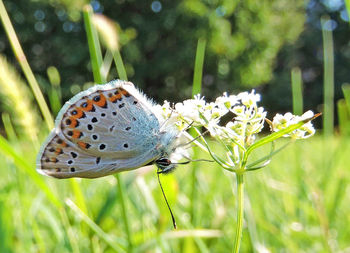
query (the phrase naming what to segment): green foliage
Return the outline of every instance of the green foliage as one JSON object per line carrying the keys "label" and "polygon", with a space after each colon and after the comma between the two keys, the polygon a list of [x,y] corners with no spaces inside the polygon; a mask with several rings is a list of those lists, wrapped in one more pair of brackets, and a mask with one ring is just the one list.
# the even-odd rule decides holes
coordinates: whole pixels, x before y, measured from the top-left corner
{"label": "green foliage", "polygon": [[[247,193],[249,197],[245,210],[246,225],[243,231],[243,239],[241,252],[264,247],[273,252],[283,249],[290,252],[295,252],[301,250],[319,252],[325,250],[327,240],[333,241],[333,251],[345,250],[348,245],[348,236],[350,232],[348,227],[349,195],[345,194],[350,175],[348,170],[350,146],[346,143],[350,140],[332,139],[325,140],[316,137],[308,141],[289,146],[286,151],[279,153],[266,169],[247,174]],[[4,160],[4,156],[0,156],[0,161],[5,169],[0,171],[0,188],[2,208],[1,230],[2,246],[17,252],[33,252],[39,247],[45,248],[47,252],[57,251],[64,252],[71,251],[67,231],[72,230],[74,240],[81,252],[96,252],[96,250],[114,252],[113,248],[125,245],[126,231],[123,226],[123,219],[120,198],[116,193],[117,183],[113,176],[94,180],[79,180],[79,186],[83,192],[89,213],[88,217],[71,203],[75,198],[68,181],[44,178],[56,196],[62,201],[69,199],[65,207],[69,220],[69,227],[64,227],[60,213],[33,181],[22,170],[18,170],[9,160]],[[153,168],[125,173],[122,175],[125,182],[128,207],[128,216],[133,232],[136,248],[153,252],[157,250],[185,252],[200,252],[199,245],[210,252],[226,252],[231,250],[235,226],[235,197],[232,193],[234,179],[227,176],[213,163],[195,163],[198,181],[197,185],[198,196],[196,212],[197,230],[193,230],[189,217],[191,189],[189,166],[181,166],[175,172],[162,180],[177,219],[179,231],[172,230],[171,220],[162,198]],[[188,237],[194,238],[194,244],[187,248],[191,251],[183,250]],[[33,233],[32,221],[36,222],[37,234]],[[31,152],[30,157],[34,157],[35,153]],[[196,151],[203,158],[202,152]],[[268,153],[269,149],[260,151]]]}
{"label": "green foliage", "polygon": [[332,31],[327,27],[327,23],[331,19],[327,16],[321,18],[322,34],[323,39],[324,75],[324,97],[323,102],[324,100],[323,109],[324,113],[323,120],[323,129],[325,135],[329,135],[333,134],[334,128],[334,53],[333,38]]}
{"label": "green foliage", "polygon": [[264,106],[269,110],[271,110],[281,112],[289,111],[292,106],[291,91],[291,87],[285,84],[291,82],[290,70],[295,67],[300,68],[302,76],[304,101],[304,110],[312,109],[319,110],[323,104],[323,89],[320,89],[324,81],[324,63],[322,30],[320,20],[322,16],[327,15],[330,17],[330,21],[327,25],[329,30],[333,33],[334,55],[334,102],[343,97],[341,86],[349,81],[348,70],[350,67],[350,47],[347,36],[350,31],[349,18],[343,1],[324,1],[310,0],[305,3],[306,15],[306,21],[304,25],[304,30],[297,41],[291,45],[284,46],[280,51],[276,60],[276,66],[274,70],[274,75],[271,81],[263,88],[264,92]]}
{"label": "green foliage", "polygon": [[303,111],[303,92],[302,94],[303,89],[301,72],[300,68],[296,68],[298,67],[292,69],[291,74],[292,95],[293,99],[293,114],[298,115],[302,115]]}
{"label": "green foliage", "polygon": [[[169,1],[161,2],[161,10],[157,12],[151,10],[152,1],[142,1],[137,4],[128,1],[93,1],[94,11],[100,12],[117,22],[119,40],[122,48],[122,53],[128,77],[147,92],[153,89],[157,90],[156,99],[162,100],[165,96],[170,100],[191,96],[190,82],[194,73],[193,63],[196,45],[199,38],[207,39],[207,47],[202,90],[208,94],[218,94],[226,90],[239,89],[245,87],[253,87],[268,82],[271,78],[276,56],[283,45],[294,42],[302,31],[305,13],[303,7],[304,1],[230,1]],[[24,0],[6,1],[6,6],[20,36],[21,42],[33,67],[34,72],[41,76],[40,81],[45,92],[49,93],[50,87],[46,74],[46,66],[55,66],[61,74],[63,93],[65,99],[71,96],[70,86],[74,84],[81,85],[92,80],[92,67],[89,63],[89,57],[81,11],[85,1],[74,1],[74,5],[65,0],[28,2]],[[11,55],[5,38],[0,36],[0,40],[5,46],[2,50]],[[107,80],[117,78],[116,70],[112,70]]]}
{"label": "green foliage", "polygon": [[[237,225],[235,222],[236,207],[233,204],[236,197],[234,179],[222,172],[214,163],[193,163],[196,168],[192,176],[189,175],[189,166],[181,166],[175,173],[163,179],[165,191],[168,193],[180,229],[176,231],[171,230],[172,224],[157,184],[154,168],[148,167],[112,177],[89,180],[58,180],[41,176],[34,169],[37,148],[33,148],[33,143],[21,138],[17,140],[7,114],[3,114],[3,119],[10,137],[8,140],[0,136],[0,162],[3,169],[0,170],[0,250],[5,252],[127,252],[131,248],[140,252],[226,252],[232,249],[232,239]],[[269,167],[255,173],[247,173],[246,222],[243,230],[242,252],[266,250],[296,252],[300,250],[320,253],[320,251],[346,251],[350,232],[347,224],[350,200],[345,190],[350,178],[348,168],[350,151],[347,138],[315,138],[301,145],[290,146],[287,151],[278,154]],[[202,18],[205,20],[213,14],[214,6],[212,3],[189,2],[189,6],[178,5],[176,9],[204,13]],[[258,7],[270,7],[269,1],[265,5],[255,4],[252,1],[230,6],[230,2],[222,2],[229,14],[238,10],[240,5],[249,5],[258,13]],[[51,91],[52,96],[61,96],[51,87],[60,88],[57,73],[52,68],[48,71],[51,85],[44,88]],[[146,39],[137,43],[152,51],[152,43],[157,43],[159,38],[154,33],[150,36],[143,34]],[[123,54],[141,53],[135,39],[123,47]],[[259,148],[261,152],[252,155],[260,155],[252,160],[271,155],[271,148]],[[190,90],[190,86],[180,85],[177,80],[186,80],[186,74],[177,79],[173,89]],[[130,74],[132,60],[137,59],[135,66],[145,60],[140,58],[127,58],[126,68]],[[189,54],[180,54],[176,56],[182,60],[196,50],[188,50]],[[178,27],[180,35],[194,35],[187,31],[180,31],[185,26]],[[194,150],[197,157],[205,158],[205,154],[198,150]],[[116,60],[120,68],[123,65],[119,54]],[[213,143],[216,153],[222,153],[219,146]],[[213,55],[212,38],[207,39]],[[181,22],[190,17],[182,13]],[[60,101],[51,102],[54,109]],[[186,65],[177,65],[176,72]],[[128,2],[123,4],[137,8]],[[197,75],[200,75],[200,67],[197,68]],[[150,66],[151,70],[161,66]],[[41,137],[47,134],[44,130]],[[72,55],[72,59],[80,56]],[[170,25],[166,22],[160,24]]]}
{"label": "green foliage", "polygon": [[15,121],[17,128],[19,134],[23,137],[31,140],[35,143],[37,140],[37,135],[39,130],[38,123],[39,122],[35,106],[33,106],[32,95],[22,79],[19,78],[19,75],[14,67],[10,64],[9,64],[4,56],[0,55],[0,88],[1,86],[0,93],[1,100],[6,107],[7,107],[7,111],[11,112],[12,117]]}
{"label": "green foliage", "polygon": [[218,61],[217,72],[208,71],[214,73],[223,79],[236,86],[253,87],[269,81],[271,79],[275,58],[282,45],[294,42],[303,29],[304,20],[303,1],[232,1],[228,0],[219,2],[193,0],[184,2],[185,11],[209,26],[209,29],[199,27],[198,33],[205,32],[208,39],[209,49],[209,54],[217,60],[209,57],[210,63]]}
{"label": "green foliage", "polygon": [[340,133],[343,135],[349,136],[350,134],[350,88],[349,84],[343,84],[342,87],[343,92],[344,96],[344,99],[342,99],[338,100],[337,105],[338,112],[339,128]]}

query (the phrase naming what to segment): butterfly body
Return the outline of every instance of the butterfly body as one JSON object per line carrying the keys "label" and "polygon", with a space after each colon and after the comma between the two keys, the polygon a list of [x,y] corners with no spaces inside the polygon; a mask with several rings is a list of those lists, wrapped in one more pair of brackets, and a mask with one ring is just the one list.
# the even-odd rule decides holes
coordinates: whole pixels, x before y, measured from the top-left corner
{"label": "butterfly body", "polygon": [[55,127],[43,145],[37,159],[37,169],[40,173],[59,178],[79,177],[92,178],[109,175],[117,172],[135,169],[151,163],[156,163],[159,159],[170,156],[174,149],[174,144],[178,134],[176,129],[164,123],[155,110],[155,104],[138,91],[131,82],[116,80],[104,85],[97,85],[76,95],[64,105],[56,119]]}

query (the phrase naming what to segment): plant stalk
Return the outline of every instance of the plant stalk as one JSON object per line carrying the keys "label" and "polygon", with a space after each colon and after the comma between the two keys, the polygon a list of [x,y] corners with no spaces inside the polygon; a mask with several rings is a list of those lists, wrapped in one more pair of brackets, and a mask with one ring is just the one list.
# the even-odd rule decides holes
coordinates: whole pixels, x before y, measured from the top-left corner
{"label": "plant stalk", "polygon": [[17,36],[11,22],[2,0],[0,0],[0,19],[2,23],[16,58],[21,67],[22,70],[31,88],[35,98],[38,104],[49,130],[53,129],[54,125],[53,122],[54,122],[52,118],[51,113],[46,103],[43,95],[41,91],[38,83],[32,71],[24,53]]}
{"label": "plant stalk", "polygon": [[237,217],[236,234],[235,238],[233,251],[234,253],[238,253],[239,251],[241,241],[242,237],[243,226],[244,206],[244,173],[238,173],[236,174],[237,188]]}
{"label": "plant stalk", "polygon": [[126,203],[124,194],[124,190],[125,188],[121,176],[117,173],[115,176],[117,180],[119,196],[120,196],[122,210],[122,214],[124,223],[125,229],[127,235],[128,245],[128,252],[133,252],[133,243],[132,239],[131,230],[130,226],[128,213],[126,209]]}

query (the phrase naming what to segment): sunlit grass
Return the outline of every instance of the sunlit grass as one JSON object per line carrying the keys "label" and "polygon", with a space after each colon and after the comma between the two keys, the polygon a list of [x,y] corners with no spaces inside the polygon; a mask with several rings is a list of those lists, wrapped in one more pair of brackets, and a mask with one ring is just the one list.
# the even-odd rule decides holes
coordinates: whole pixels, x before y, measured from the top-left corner
{"label": "sunlit grass", "polygon": [[[155,168],[150,167],[93,180],[82,179],[60,180],[44,177],[35,172],[35,157],[38,150],[23,138],[17,137],[7,113],[2,116],[9,138],[0,137],[0,162],[2,166],[0,173],[0,252],[128,252],[132,250],[139,252],[229,252],[232,248],[236,225],[236,186],[233,174],[225,172],[214,163],[193,163],[187,166],[179,166],[175,172],[162,178],[163,186],[174,212],[179,230],[174,230],[157,182]],[[267,168],[246,174],[246,186],[247,190],[241,252],[260,251],[268,250],[272,252],[297,252],[301,250],[312,252],[349,250],[349,204],[350,198],[347,190],[350,174],[348,169],[350,148],[346,137],[323,137],[317,136],[309,140],[290,145],[276,156]],[[108,53],[103,59],[97,34],[92,24],[91,9],[86,7],[84,15],[95,82],[103,83],[108,75],[101,70]],[[193,85],[193,93],[200,92],[205,48],[205,40],[199,40],[197,47]],[[110,49],[120,78],[127,79],[126,73],[118,48]],[[51,69],[52,97],[60,95],[58,73]],[[271,151],[268,147],[259,149],[252,154],[258,158]],[[196,158],[209,158],[206,154],[198,149],[194,151]],[[296,86],[297,102],[301,105],[301,87]],[[51,107],[58,109],[59,99],[51,100]],[[42,112],[50,126],[50,112]],[[294,72],[296,82],[298,82],[298,72]],[[220,145],[214,150],[220,154]],[[45,132],[39,137],[44,139]]]}
{"label": "sunlit grass", "polygon": [[[19,74],[12,65],[8,62],[4,56],[0,55],[0,93],[2,100],[7,107],[12,113],[12,118],[17,126],[18,132],[23,139],[27,139],[32,141],[34,145],[39,145],[38,142],[37,135],[39,131],[39,118],[35,107],[33,104],[32,94],[31,93],[24,82],[20,79]],[[10,124],[10,121],[6,122]]]}
{"label": "sunlit grass", "polygon": [[53,128],[53,122],[51,114],[40,89],[37,81],[31,69],[21,46],[9,17],[6,10],[2,0],[0,0],[0,18],[10,43],[13,51],[20,66],[32,90],[34,96],[38,104],[42,114],[46,122],[48,128],[51,129]]}
{"label": "sunlit grass", "polygon": [[334,130],[334,61],[333,36],[332,32],[329,28],[329,24],[330,18],[327,16],[321,18],[322,31],[323,41],[323,46],[324,68],[324,88],[323,86],[324,94],[323,92],[324,98],[324,105],[323,112],[324,110],[323,121],[323,127],[325,135],[332,135]]}
{"label": "sunlit grass", "polygon": [[[249,199],[245,213],[251,220],[244,226],[242,252],[246,252],[253,247],[266,247],[273,252],[282,249],[289,251],[296,251],[301,248],[307,251],[323,251],[326,242],[330,240],[334,242],[334,250],[345,249],[348,245],[349,204],[350,198],[346,191],[346,184],[350,179],[350,173],[348,169],[350,148],[339,138],[327,139],[327,150],[323,148],[323,138],[316,138],[293,145],[277,155],[266,169],[247,174],[246,186]],[[191,191],[189,166],[181,166],[173,174],[163,178],[165,190],[172,205],[178,223],[179,231],[199,229],[191,235],[183,231],[184,236],[196,237],[208,229],[208,237],[199,237],[209,252],[227,251],[231,249],[235,226],[235,198],[232,192],[235,186],[232,182],[232,178],[215,165],[211,163],[203,165],[197,164],[198,192],[198,205],[196,210],[197,228],[191,225],[189,212]],[[42,237],[45,248],[49,251],[56,249],[69,249],[69,245],[64,243],[64,228],[61,217],[54,205],[46,199],[43,191],[38,189],[33,181],[26,179],[26,175],[22,170],[13,171],[14,165],[1,157],[1,161],[5,169],[0,171],[1,196],[0,200],[6,211],[6,216],[2,216],[2,230],[1,238],[5,238],[9,247],[17,251],[29,244],[36,248],[39,242],[31,236],[31,223],[24,220],[35,220],[38,228],[38,234]],[[126,245],[124,224],[120,200],[116,190],[117,182],[113,176],[94,180],[79,180],[89,211],[88,220],[83,212],[79,211],[71,201],[67,202],[71,210],[67,213],[70,220],[70,228],[77,239],[76,243],[80,250],[85,252],[92,251],[93,241],[101,249],[119,247],[111,245]],[[154,168],[148,168],[122,174],[126,185],[125,191],[128,205],[128,214],[136,249],[140,247],[152,250],[166,248],[181,251],[185,238],[171,233],[172,225],[157,184]],[[55,190],[57,198],[63,200],[75,198],[66,180],[44,179]],[[10,234],[21,228],[21,243],[16,242]],[[81,228],[82,222],[93,228],[88,236]],[[145,192],[140,180],[147,184],[150,196]],[[327,158],[324,164],[320,159],[321,155]],[[193,248],[198,250],[199,242]],[[13,219],[17,222],[7,222]],[[254,241],[252,238],[255,229]]]}

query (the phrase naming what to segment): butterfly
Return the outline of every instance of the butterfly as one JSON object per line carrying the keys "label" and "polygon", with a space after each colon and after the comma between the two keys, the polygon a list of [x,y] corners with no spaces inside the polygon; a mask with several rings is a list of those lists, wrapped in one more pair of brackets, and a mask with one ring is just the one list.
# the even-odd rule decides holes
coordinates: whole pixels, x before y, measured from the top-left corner
{"label": "butterfly", "polygon": [[134,169],[151,164],[157,164],[160,173],[165,173],[174,169],[175,165],[169,158],[176,148],[175,143],[179,133],[175,127],[167,124],[155,108],[156,104],[146,97],[130,82],[119,80],[115,80],[103,85],[97,85],[77,94],[64,105],[57,116],[54,128],[41,148],[37,158],[37,172],[57,178],[69,178],[73,177],[90,178],[102,177],[115,173]]}

